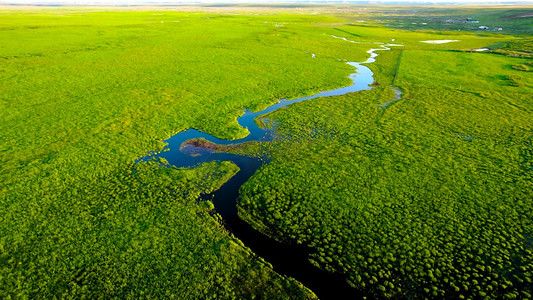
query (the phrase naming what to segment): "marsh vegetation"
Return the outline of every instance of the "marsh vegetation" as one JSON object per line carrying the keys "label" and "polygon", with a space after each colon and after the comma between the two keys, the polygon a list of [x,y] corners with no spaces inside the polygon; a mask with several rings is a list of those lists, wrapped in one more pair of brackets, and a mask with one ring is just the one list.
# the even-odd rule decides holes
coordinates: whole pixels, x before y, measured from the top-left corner
{"label": "marsh vegetation", "polygon": [[[353,68],[344,61],[364,61],[377,42],[403,44],[383,52],[370,68],[376,81],[371,90],[297,103],[269,114],[277,138],[267,142],[247,143],[240,147],[212,148],[250,156],[268,156],[268,161],[240,188],[239,217],[275,240],[308,248],[309,260],[318,268],[341,275],[354,289],[374,297],[531,298],[533,293],[533,118],[531,58],[531,34],[516,11],[501,9],[468,11],[488,20],[500,18],[510,29],[502,34],[421,26],[397,27],[381,9],[366,11],[334,6],[293,11],[286,7],[255,10],[236,8],[230,11],[102,11],[98,9],[0,9],[0,249],[0,297],[50,298],[54,297],[269,298],[315,298],[314,293],[292,278],[279,274],[225,228],[212,203],[199,197],[214,191],[240,170],[231,162],[209,162],[190,169],[171,167],[163,160],[136,161],[148,153],[165,149],[164,140],[191,127],[224,140],[244,138],[249,132],[236,121],[246,110],[259,111],[285,98],[292,99],[346,86]],[[402,90],[402,98],[381,108],[396,95],[391,85]],[[429,40],[459,40],[442,44],[420,43]],[[462,15],[447,8],[445,15]],[[471,51],[488,46],[488,52]],[[426,15],[441,14],[428,9]],[[398,9],[408,14],[410,7]]]}

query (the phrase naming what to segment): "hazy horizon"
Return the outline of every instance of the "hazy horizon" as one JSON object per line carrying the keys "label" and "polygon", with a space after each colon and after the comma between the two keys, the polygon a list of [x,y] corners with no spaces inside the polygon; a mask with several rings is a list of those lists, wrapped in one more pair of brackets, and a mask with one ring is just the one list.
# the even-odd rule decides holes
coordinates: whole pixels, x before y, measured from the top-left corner
{"label": "hazy horizon", "polygon": [[275,4],[286,3],[315,4],[325,4],[329,3],[334,4],[355,4],[359,3],[372,4],[394,3],[417,4],[525,4],[533,4],[533,0],[524,0],[520,1],[512,0],[469,0],[465,1],[459,0],[386,0],[366,0],[343,1],[297,0],[288,1],[284,0],[271,1],[255,0],[176,0],[160,1],[154,0],[94,0],[90,1],[84,0],[0,0],[0,4],[26,4],[30,5],[41,4],[61,4],[88,5],[92,4],[115,5],[138,5],[147,4],[151,5],[176,4],[259,4],[277,3]]}

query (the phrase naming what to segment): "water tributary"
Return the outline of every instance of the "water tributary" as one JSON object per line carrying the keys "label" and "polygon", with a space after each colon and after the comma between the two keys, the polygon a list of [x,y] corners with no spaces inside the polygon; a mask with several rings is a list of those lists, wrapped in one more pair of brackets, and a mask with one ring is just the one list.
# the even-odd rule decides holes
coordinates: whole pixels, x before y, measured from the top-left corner
{"label": "water tributary", "polygon": [[358,291],[350,287],[343,276],[327,272],[314,267],[308,260],[310,249],[302,245],[281,243],[264,235],[239,218],[236,205],[239,197],[239,189],[266,161],[257,158],[228,153],[219,152],[199,146],[187,145],[187,140],[202,138],[219,145],[237,144],[250,141],[268,141],[274,138],[275,129],[265,128],[256,123],[257,118],[291,104],[321,97],[327,97],[341,95],[371,89],[374,81],[373,72],[363,64],[373,63],[378,55],[375,51],[390,50],[389,46],[399,46],[390,44],[386,44],[368,51],[370,56],[365,62],[347,62],[357,70],[349,76],[353,83],[349,86],[308,96],[290,100],[283,100],[259,112],[252,112],[248,110],[238,119],[238,123],[249,130],[249,135],[244,138],[232,141],[220,139],[194,129],[190,129],[179,133],[166,140],[168,144],[164,152],[154,153],[139,160],[147,160],[158,158],[165,158],[171,165],[182,168],[192,168],[202,163],[214,161],[231,161],[239,167],[240,171],[218,189],[209,195],[203,195],[202,198],[212,200],[216,211],[222,217],[225,227],[255,253],[271,264],[276,272],[295,278],[313,291],[320,299],[336,299],[359,298],[363,296],[362,291]]}

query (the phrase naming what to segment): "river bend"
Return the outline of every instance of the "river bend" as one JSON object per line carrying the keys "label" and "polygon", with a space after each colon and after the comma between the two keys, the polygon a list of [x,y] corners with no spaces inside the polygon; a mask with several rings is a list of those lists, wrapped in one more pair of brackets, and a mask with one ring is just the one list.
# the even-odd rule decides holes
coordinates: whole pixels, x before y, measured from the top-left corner
{"label": "river bend", "polygon": [[271,264],[276,272],[295,278],[309,288],[321,299],[334,299],[359,298],[364,295],[364,291],[358,291],[350,287],[343,276],[327,272],[312,266],[308,259],[310,250],[307,246],[281,243],[264,235],[239,218],[236,205],[239,197],[239,189],[266,161],[257,158],[228,153],[219,152],[200,146],[184,145],[187,140],[203,138],[215,144],[220,145],[238,144],[251,141],[269,141],[273,139],[275,129],[264,128],[256,123],[257,118],[291,104],[321,97],[331,97],[371,89],[374,81],[373,72],[363,64],[373,63],[378,55],[375,51],[390,50],[389,46],[402,46],[394,44],[384,44],[378,48],[374,48],[367,51],[370,56],[365,62],[346,62],[355,68],[355,72],[349,75],[353,83],[349,86],[322,92],[310,96],[289,100],[282,100],[259,112],[252,112],[248,110],[237,120],[240,125],[248,129],[249,133],[246,137],[234,141],[220,139],[213,136],[194,129],[183,131],[166,140],[167,145],[163,152],[153,152],[137,161],[147,161],[151,159],[163,158],[167,160],[170,165],[181,168],[192,168],[202,163],[214,161],[230,161],[236,164],[240,170],[217,190],[210,194],[201,196],[205,199],[213,200],[216,212],[221,215],[225,227],[255,253]]}

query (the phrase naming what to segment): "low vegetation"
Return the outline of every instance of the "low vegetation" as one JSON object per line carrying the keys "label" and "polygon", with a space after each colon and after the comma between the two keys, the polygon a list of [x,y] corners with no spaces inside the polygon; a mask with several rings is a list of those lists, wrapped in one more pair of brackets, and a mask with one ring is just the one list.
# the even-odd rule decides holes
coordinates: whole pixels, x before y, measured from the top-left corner
{"label": "low vegetation", "polygon": [[[376,84],[371,91],[299,103],[271,114],[281,139],[234,150],[242,153],[268,150],[272,160],[242,187],[241,216],[276,239],[305,244],[312,249],[311,261],[318,267],[344,274],[353,287],[380,297],[532,298],[533,274],[533,145],[531,64],[526,57],[511,53],[531,53],[526,27],[515,21],[517,37],[505,34],[428,30],[421,26],[399,30],[378,20],[376,11],[351,11],[339,6],[316,13],[316,8],[287,13],[279,10],[203,12],[197,11],[102,11],[85,8],[0,10],[0,247],[0,298],[142,298],[147,297],[188,299],[315,298],[314,294],[295,280],[280,275],[224,229],[210,201],[198,201],[199,195],[215,190],[239,170],[230,162],[206,163],[194,169],[178,169],[151,162],[134,162],[151,150],[163,150],[165,138],[191,127],[221,138],[234,139],[247,135],[235,120],[247,108],[257,111],[283,98],[292,98],[346,85],[351,68],[344,61],[365,61],[368,48],[391,41],[405,46],[381,53],[376,64],[368,65],[375,73]],[[452,51],[486,47],[499,44],[506,55]],[[382,109],[378,106],[393,99],[392,83],[403,91],[403,98]],[[420,40],[458,39],[455,43],[431,45]],[[498,19],[511,16],[506,10],[500,10]],[[347,37],[353,44],[330,36]]]}
{"label": "low vegetation", "polygon": [[[314,249],[311,260],[321,268],[344,273],[355,288],[372,292],[376,297],[413,298],[532,298],[533,274],[533,180],[533,136],[532,109],[533,77],[509,67],[525,60],[492,54],[445,51],[443,47],[450,49],[464,48],[466,42],[428,47],[399,37],[395,42],[405,44],[404,48],[381,53],[373,69],[379,71],[377,79],[382,84],[370,91],[300,103],[270,115],[278,124],[278,131],[284,138],[271,147],[272,161],[243,186],[239,213],[255,226],[281,240],[297,241]],[[403,98],[383,110],[378,106],[394,97],[390,85],[397,70],[395,85],[403,90]],[[401,65],[396,67],[401,52]],[[408,34],[413,40],[417,34]]]}
{"label": "low vegetation", "polygon": [[[293,96],[338,86],[350,68],[337,59],[346,55],[350,47],[323,34],[324,30],[310,26],[311,19],[329,22],[332,18],[286,15],[244,16],[170,12],[92,12],[88,9],[3,11],[0,23],[0,116],[0,297],[128,297],[156,296],[161,297],[193,298],[312,297],[312,293],[295,282],[276,274],[223,229],[213,216],[209,202],[196,203],[199,194],[211,191],[236,172],[236,165],[212,163],[193,170],[165,169],[152,164],[134,165],[134,161],[152,150],[161,150],[162,140],[183,129],[193,127],[227,138],[236,138],[247,133],[234,121],[245,109],[264,106],[286,96]],[[307,51],[311,48],[323,58],[314,60]],[[339,46],[329,55],[327,49],[335,44]]]}

